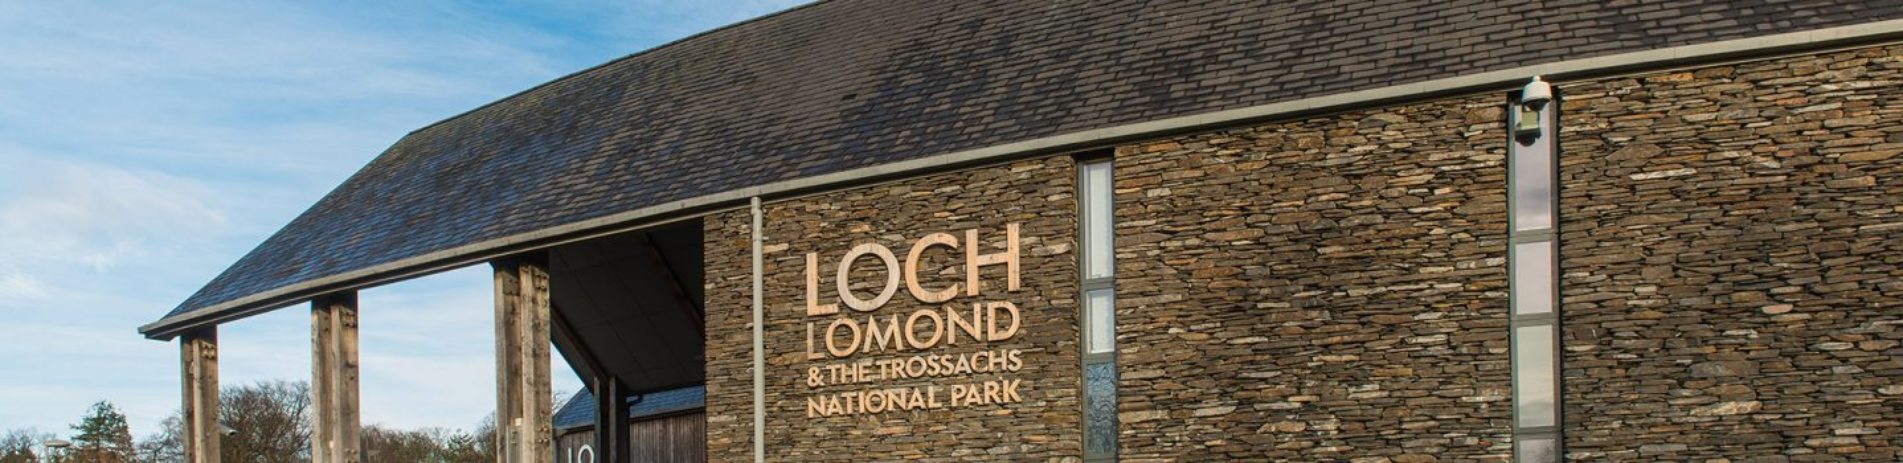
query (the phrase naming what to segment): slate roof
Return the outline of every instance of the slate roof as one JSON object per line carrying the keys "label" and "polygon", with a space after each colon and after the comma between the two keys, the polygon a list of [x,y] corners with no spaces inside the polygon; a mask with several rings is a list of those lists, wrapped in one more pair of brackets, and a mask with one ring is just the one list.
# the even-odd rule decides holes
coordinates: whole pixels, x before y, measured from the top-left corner
{"label": "slate roof", "polygon": [[1903,0],[1625,0],[1509,1],[1451,0],[1140,1],[1008,0],[983,1],[831,0],[711,31],[577,73],[412,132],[170,312],[259,310],[311,297],[286,288],[344,274],[384,272],[391,263],[415,258],[453,260],[469,245],[651,206],[774,182],[1054,135],[1556,61],[1903,17]]}
{"label": "slate roof", "polygon": [[[705,386],[693,386],[650,393],[630,399],[630,419],[637,419],[697,409],[705,407]],[[570,397],[552,418],[553,426],[558,431],[594,425],[596,420],[595,399],[590,390],[584,388]]]}

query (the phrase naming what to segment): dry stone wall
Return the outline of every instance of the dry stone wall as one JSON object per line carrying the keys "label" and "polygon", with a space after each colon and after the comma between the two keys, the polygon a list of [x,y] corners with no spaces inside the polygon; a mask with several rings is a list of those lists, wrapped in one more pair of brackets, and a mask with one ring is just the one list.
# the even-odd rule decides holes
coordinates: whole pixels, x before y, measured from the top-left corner
{"label": "dry stone wall", "polygon": [[[1566,444],[1570,461],[1896,461],[1903,454],[1903,170],[1903,47],[1880,47],[1564,84],[1561,226]],[[1116,150],[1121,461],[1340,461],[1390,463],[1509,461],[1512,443],[1507,308],[1504,94],[1486,94],[1342,113],[1131,144]],[[921,460],[927,461],[1074,460],[1079,451],[1074,162],[1052,157],[918,178],[768,204],[768,459],[776,461]],[[1022,404],[809,418],[806,398],[837,388],[805,384],[805,252],[836,258],[858,243],[878,242],[899,252],[926,233],[978,229],[991,247],[1008,221],[1023,224],[1024,289],[1007,297],[1026,309],[1026,332],[1004,345],[1025,350],[1027,394]],[[713,461],[747,461],[751,455],[748,213],[740,209],[707,217],[709,451]],[[955,278],[955,256],[939,254],[931,278]],[[875,294],[878,275],[854,270],[855,292]],[[930,307],[901,292],[886,312]],[[985,275],[988,292],[1005,284],[996,272]]]}
{"label": "dry stone wall", "polygon": [[[1060,156],[955,172],[766,204],[767,440],[770,461],[1075,461],[1081,450],[1077,300],[1075,166],[1071,158]],[[1022,364],[1021,371],[811,386],[808,367],[839,362],[808,359],[808,321],[823,331],[834,317],[807,316],[807,252],[820,256],[820,294],[834,294],[834,266],[853,246],[874,242],[891,249],[903,263],[913,242],[933,232],[947,232],[962,241],[956,251],[937,246],[923,257],[921,284],[937,290],[965,280],[965,231],[976,229],[983,255],[1004,251],[1008,224],[1019,226],[1020,290],[1011,291],[1002,263],[980,269],[982,294],[933,305],[919,301],[902,285],[890,302],[873,312],[858,313],[841,304],[839,314],[863,321],[867,315],[885,317],[950,306],[969,312],[969,303],[1008,301],[1021,311],[1022,328],[1009,339],[980,343],[968,341],[921,352],[877,352],[849,358],[870,360],[905,358],[917,353],[942,354],[1018,350]],[[709,451],[712,461],[751,460],[750,281],[747,210],[720,214],[707,220],[708,266]],[[945,407],[894,412],[811,416],[809,398],[875,388],[904,388],[938,386],[936,400]],[[951,406],[951,386],[992,380],[1020,380],[1013,391],[1022,398],[1008,403]],[[877,259],[863,256],[852,270],[852,291],[863,299],[878,294],[885,280]],[[923,338],[931,322],[921,322],[918,331]]]}
{"label": "dry stone wall", "polygon": [[1118,268],[1123,461],[1355,461],[1359,462],[1498,461],[1510,446],[1507,364],[1503,96],[1484,96],[1386,108],[1189,136],[1121,148],[1117,158]]}
{"label": "dry stone wall", "polygon": [[707,377],[706,389],[707,455],[712,462],[752,462],[752,356],[751,215],[748,209],[709,214],[703,219],[705,256],[704,297],[706,340],[704,347]]}
{"label": "dry stone wall", "polygon": [[1903,112],[1903,47],[1883,47],[1564,85],[1562,238],[1565,327],[1565,423],[1570,459],[1578,461],[1897,461],[1903,458],[1903,256]]}

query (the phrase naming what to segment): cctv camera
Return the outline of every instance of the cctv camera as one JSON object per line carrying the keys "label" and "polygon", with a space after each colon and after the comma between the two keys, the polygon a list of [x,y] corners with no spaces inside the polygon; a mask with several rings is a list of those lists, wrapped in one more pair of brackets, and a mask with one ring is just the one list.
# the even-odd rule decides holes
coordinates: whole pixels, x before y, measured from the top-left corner
{"label": "cctv camera", "polygon": [[1521,104],[1535,108],[1539,108],[1546,103],[1551,101],[1553,97],[1551,86],[1546,82],[1542,81],[1537,75],[1532,80],[1523,87],[1521,97]]}
{"label": "cctv camera", "polygon": [[230,427],[222,424],[220,424],[219,428],[222,435],[227,437],[234,436],[239,432],[235,429]]}

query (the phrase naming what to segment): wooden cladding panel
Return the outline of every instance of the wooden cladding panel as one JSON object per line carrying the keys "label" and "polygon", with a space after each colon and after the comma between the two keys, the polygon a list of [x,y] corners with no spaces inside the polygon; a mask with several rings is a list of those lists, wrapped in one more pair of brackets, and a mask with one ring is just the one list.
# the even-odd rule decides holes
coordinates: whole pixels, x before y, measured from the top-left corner
{"label": "wooden cladding panel", "polygon": [[[703,411],[695,411],[691,413],[634,421],[629,424],[631,463],[672,463],[679,462],[690,463],[707,461],[706,442],[706,417]],[[595,431],[590,429],[564,434],[558,438],[558,463],[612,463],[602,459],[600,449],[591,448],[595,442]],[[589,446],[598,459],[592,462],[576,456],[587,454],[581,451],[583,446]]]}

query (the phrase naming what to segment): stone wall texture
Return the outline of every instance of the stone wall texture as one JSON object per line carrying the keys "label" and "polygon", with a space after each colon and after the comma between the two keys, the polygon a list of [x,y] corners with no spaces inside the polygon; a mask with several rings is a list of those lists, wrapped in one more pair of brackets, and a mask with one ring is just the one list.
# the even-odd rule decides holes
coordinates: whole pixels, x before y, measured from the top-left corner
{"label": "stone wall texture", "polygon": [[752,357],[751,214],[748,209],[711,214],[703,218],[705,256],[704,299],[706,343],[704,349],[707,364],[706,400],[707,454],[709,462],[743,462],[752,460]]}
{"label": "stone wall texture", "polygon": [[1123,461],[1315,461],[1402,462],[1499,460],[1510,447],[1505,253],[1506,207],[1502,95],[1485,95],[1341,114],[1184,137],[1124,147],[1116,158],[1121,446]]}
{"label": "stone wall texture", "polygon": [[[1903,460],[1903,155],[1903,45],[1814,54],[1564,84],[1561,227],[1566,445],[1571,461],[1783,462]],[[1495,93],[1362,110],[1130,144],[1116,148],[1121,458],[1127,462],[1199,461],[1510,462],[1512,442],[1507,314],[1504,95]],[[923,460],[930,461],[1066,460],[1079,452],[1074,162],[1057,156],[805,197],[768,204],[768,447],[773,461]],[[1025,290],[1007,297],[1027,309],[1027,333],[1009,343],[1027,351],[1028,400],[1013,406],[807,419],[804,383],[804,253],[836,258],[854,243],[876,241],[898,250],[925,233],[979,228],[990,244],[1011,221],[1024,222]],[[709,450],[712,461],[750,460],[748,214],[742,209],[707,218]],[[902,291],[882,314],[922,307]]]}
{"label": "stone wall texture", "polygon": [[[1078,354],[1075,165],[1069,157],[1054,157],[944,174],[766,204],[767,440],[770,461],[1069,461],[1081,453],[1078,392],[1081,359]],[[874,241],[892,249],[902,260],[913,241],[933,232],[949,232],[963,239],[965,229],[977,228],[984,254],[1003,250],[1007,222],[1021,223],[1021,290],[1006,293],[1005,269],[994,265],[982,271],[985,294],[977,299],[962,297],[951,303],[1009,300],[1023,310],[1023,330],[1009,341],[939,348],[928,353],[961,353],[987,349],[1022,349],[1024,368],[1018,373],[878,382],[867,385],[808,387],[806,367],[822,363],[805,359],[807,321],[830,322],[830,317],[806,317],[805,255],[810,251],[822,255],[822,294],[832,293],[834,264],[853,245]],[[722,213],[707,220],[709,458],[714,461],[750,461],[751,407],[749,212]],[[809,395],[873,388],[941,384],[998,378],[1023,379],[1023,403],[932,410],[808,418],[806,408]],[[923,268],[946,271],[920,277],[935,289],[963,279],[962,256],[938,249]],[[854,275],[855,289],[863,298],[876,294],[883,282],[876,259],[864,258]],[[916,301],[902,287],[890,303],[873,314],[888,316],[940,305]],[[893,358],[905,356],[884,353],[852,358]]]}
{"label": "stone wall texture", "polygon": [[1570,459],[1581,461],[1898,461],[1903,458],[1903,226],[1903,74],[1903,46],[1786,58],[1564,85],[1562,261],[1565,328],[1565,424]]}

